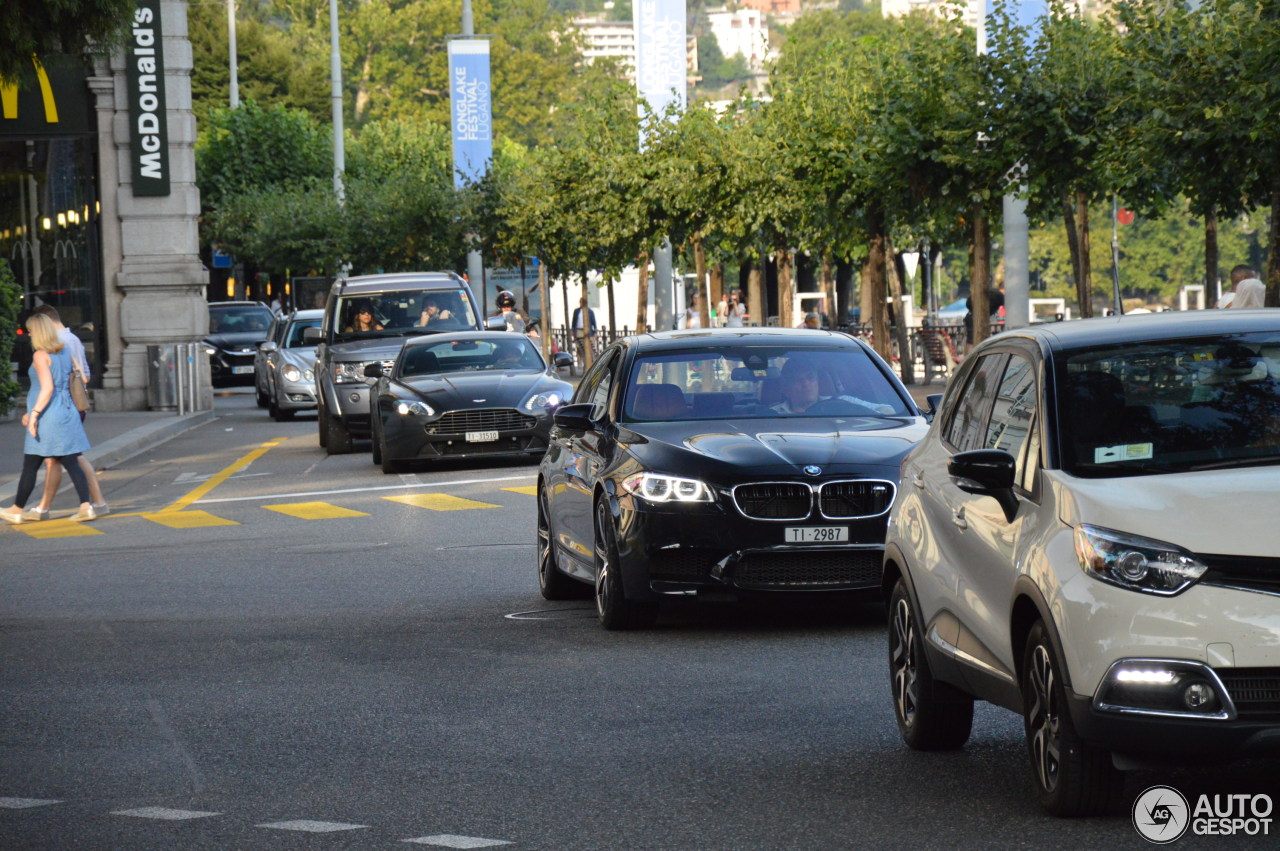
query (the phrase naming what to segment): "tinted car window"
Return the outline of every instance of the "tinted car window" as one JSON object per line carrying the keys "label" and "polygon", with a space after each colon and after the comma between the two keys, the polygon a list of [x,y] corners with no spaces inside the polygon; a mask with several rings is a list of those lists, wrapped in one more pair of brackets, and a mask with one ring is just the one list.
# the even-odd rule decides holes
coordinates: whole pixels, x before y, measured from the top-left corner
{"label": "tinted car window", "polygon": [[1057,431],[1064,469],[1075,476],[1103,477],[1280,463],[1280,333],[1261,333],[1136,343],[1069,352],[1057,366],[1058,404]]}
{"label": "tinted car window", "polygon": [[960,451],[982,448],[986,434],[987,418],[992,406],[998,384],[1009,356],[1003,352],[982,356],[970,373],[960,396],[950,415],[951,419],[946,426],[945,439],[952,446]]}
{"label": "tinted car window", "polygon": [[1024,481],[1024,470],[1029,456],[1028,449],[1034,423],[1037,397],[1035,371],[1032,363],[1023,356],[1010,355],[992,405],[992,411],[986,433],[984,448],[1004,450],[1012,455],[1017,462],[1015,480],[1020,483]]}
{"label": "tinted car window", "polygon": [[703,420],[789,416],[830,416],[834,415],[895,416],[914,415],[894,387],[861,347],[758,347],[736,345],[719,348],[700,348],[695,351],[657,352],[639,357],[633,363],[622,418],[634,422],[670,419]]}
{"label": "tinted car window", "polygon": [[214,307],[210,311],[210,334],[220,334],[250,332],[266,332],[274,320],[274,316],[268,308],[248,305],[242,306]]}
{"label": "tinted car window", "polygon": [[472,371],[499,370],[545,370],[545,363],[536,349],[523,335],[512,335],[510,339],[496,340],[456,340],[439,342],[407,348],[402,357],[401,375],[407,377],[417,375]]}
{"label": "tinted car window", "polygon": [[[345,295],[338,300],[336,307],[336,332],[342,338],[347,339],[378,334],[380,330],[402,333],[416,329],[436,331],[473,329],[477,327],[476,312],[465,290],[431,290],[413,289],[409,290]],[[360,309],[371,309],[375,329],[368,331],[354,331],[356,319]],[[429,304],[433,309],[430,313],[438,318],[423,325]]]}

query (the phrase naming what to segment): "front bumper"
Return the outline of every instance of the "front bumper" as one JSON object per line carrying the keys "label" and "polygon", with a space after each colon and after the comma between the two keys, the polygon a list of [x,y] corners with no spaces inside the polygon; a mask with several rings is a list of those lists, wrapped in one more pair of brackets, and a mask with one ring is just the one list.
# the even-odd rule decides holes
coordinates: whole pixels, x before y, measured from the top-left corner
{"label": "front bumper", "polygon": [[[388,458],[398,461],[429,460],[460,458],[513,456],[541,457],[546,452],[551,424],[550,414],[519,416],[520,427],[497,427],[477,426],[475,432],[496,432],[498,438],[481,440],[468,439],[468,432],[441,426],[444,416],[430,419],[409,415],[391,414],[392,420],[384,427],[385,453]],[[515,419],[507,415],[503,426],[515,424]]]}
{"label": "front bumper", "polygon": [[276,383],[276,407],[283,411],[292,411],[311,410],[317,407],[314,383],[288,381],[278,376]]}
{"label": "front bumper", "polygon": [[[858,592],[870,598],[879,598],[887,516],[853,520],[763,521],[746,517],[717,503],[661,510],[626,494],[619,501],[618,554],[627,596],[648,601],[671,596],[690,596],[739,598],[774,593]],[[784,539],[787,526],[849,526],[849,542],[836,544],[788,544]]]}
{"label": "front bumper", "polygon": [[215,384],[254,384],[256,380],[254,369],[255,354],[230,353],[220,350],[209,356],[211,381]]}

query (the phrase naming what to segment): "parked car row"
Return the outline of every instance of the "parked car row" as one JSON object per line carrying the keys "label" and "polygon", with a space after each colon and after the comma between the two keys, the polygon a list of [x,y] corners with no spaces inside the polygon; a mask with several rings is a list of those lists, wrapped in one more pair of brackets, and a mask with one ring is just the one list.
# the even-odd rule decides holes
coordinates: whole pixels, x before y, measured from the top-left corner
{"label": "parked car row", "polygon": [[[335,284],[322,320],[300,333],[315,348],[313,392],[320,409],[320,443],[329,453],[350,451],[352,436],[370,437],[373,461],[392,473],[415,461],[500,455],[537,457],[536,576],[545,599],[591,598],[603,629],[624,630],[655,626],[664,601],[762,599],[822,593],[887,602],[889,695],[901,737],[914,750],[960,749],[971,735],[975,700],[983,700],[1023,715],[1031,781],[1042,807],[1062,817],[1122,810],[1123,771],[1162,762],[1280,756],[1280,524],[1280,310],[1157,314],[1047,324],[1001,333],[974,347],[942,395],[921,410],[890,368],[863,341],[835,332],[765,328],[664,332],[624,338],[608,346],[574,388],[525,336],[483,329],[466,283],[452,276],[377,276]],[[286,359],[295,324],[317,318],[294,313],[263,346],[259,399],[283,414],[281,390],[305,364]],[[429,312],[440,293],[465,329],[434,324]]]}

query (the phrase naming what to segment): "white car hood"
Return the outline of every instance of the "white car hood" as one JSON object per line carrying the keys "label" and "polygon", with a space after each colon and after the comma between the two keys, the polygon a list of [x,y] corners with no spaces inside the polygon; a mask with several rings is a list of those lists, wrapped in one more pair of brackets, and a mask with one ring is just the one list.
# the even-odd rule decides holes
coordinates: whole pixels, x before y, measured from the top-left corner
{"label": "white car hood", "polygon": [[1198,553],[1269,557],[1280,556],[1280,466],[1266,466],[1173,474],[1095,479],[1074,478],[1057,471],[1047,472],[1059,509],[1059,517],[1070,526],[1087,523],[1168,542]]}

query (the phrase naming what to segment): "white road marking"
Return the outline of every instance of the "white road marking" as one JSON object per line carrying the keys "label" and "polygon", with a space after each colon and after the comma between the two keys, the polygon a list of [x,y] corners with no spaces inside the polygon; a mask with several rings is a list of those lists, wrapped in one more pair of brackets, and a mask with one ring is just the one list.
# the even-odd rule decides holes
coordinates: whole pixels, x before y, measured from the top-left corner
{"label": "white road marking", "polygon": [[0,797],[0,808],[17,809],[44,806],[61,803],[61,800],[51,799],[38,799],[11,797]]}
{"label": "white road marking", "polygon": [[166,820],[184,820],[217,816],[223,814],[218,812],[181,810],[161,807],[144,807],[128,810],[114,811],[109,814],[114,815],[144,818]]}
{"label": "white road marking", "polygon": [[[206,481],[216,475],[216,473],[203,473],[187,472],[181,474],[175,478],[172,484],[192,484]],[[236,474],[228,477],[228,480],[235,478],[244,478],[273,475],[277,474],[266,472],[261,472],[257,473],[252,473]]]}
{"label": "white road marking", "polygon": [[447,834],[421,837],[402,840],[403,842],[459,849],[473,849],[512,844],[508,841],[488,839]]}
{"label": "white road marking", "polygon": [[413,485],[404,484],[305,492],[267,494],[242,497],[206,499],[197,500],[193,505],[200,505],[281,499],[289,499],[340,494],[374,492],[393,490],[401,490],[407,487],[420,488],[436,488],[536,478],[536,474],[531,474],[483,479],[458,480],[443,482],[420,483]]}
{"label": "white road marking", "polygon": [[368,828],[364,825],[308,820],[291,820],[279,822],[254,825],[259,828],[275,829],[319,833],[323,833]]}
{"label": "white road marking", "polygon": [[421,481],[416,473],[404,473],[399,475],[400,478],[403,484],[407,486],[415,486],[421,484]]}

